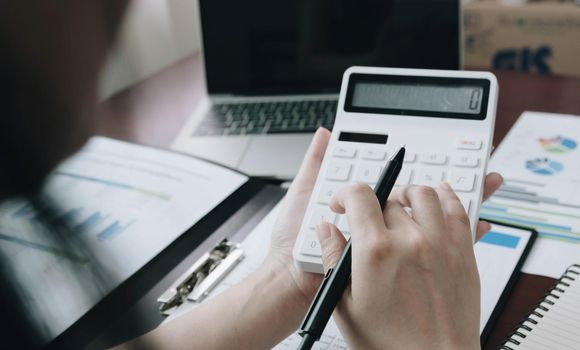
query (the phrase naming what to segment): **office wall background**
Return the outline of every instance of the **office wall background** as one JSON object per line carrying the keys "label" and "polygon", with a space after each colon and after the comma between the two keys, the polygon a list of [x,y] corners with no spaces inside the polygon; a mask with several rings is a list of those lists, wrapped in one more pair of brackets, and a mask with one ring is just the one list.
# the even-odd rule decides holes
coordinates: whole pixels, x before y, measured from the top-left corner
{"label": "office wall background", "polygon": [[118,39],[117,45],[110,54],[109,60],[102,73],[101,96],[105,98],[155,73],[187,56],[199,48],[199,43],[197,25],[197,7],[196,0],[133,0],[126,17]]}

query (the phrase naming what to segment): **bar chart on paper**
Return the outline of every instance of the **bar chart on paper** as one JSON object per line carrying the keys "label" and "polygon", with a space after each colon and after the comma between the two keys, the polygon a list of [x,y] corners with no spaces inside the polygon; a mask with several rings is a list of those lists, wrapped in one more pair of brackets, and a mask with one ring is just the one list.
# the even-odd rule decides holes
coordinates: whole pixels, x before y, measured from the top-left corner
{"label": "bar chart on paper", "polygon": [[541,238],[560,240],[573,243],[580,243],[580,205],[564,203],[556,198],[538,195],[533,187],[543,188],[543,184],[530,184],[507,178],[505,183],[495,196],[482,206],[481,217],[507,223],[536,228]]}
{"label": "bar chart on paper", "polygon": [[[110,209],[106,212],[98,209],[88,209],[82,206],[64,210],[56,217],[52,220],[64,222],[71,228],[73,233],[78,235],[93,234],[100,240],[111,240],[125,231],[137,220],[135,219],[120,220]],[[42,223],[39,219],[39,214],[35,212],[30,204],[24,203],[13,213],[12,218],[16,220],[26,221],[30,225],[41,225]]]}
{"label": "bar chart on paper", "polygon": [[[41,195],[52,204],[50,209],[31,205],[27,200],[17,199],[0,205],[0,251],[10,262],[12,269],[27,292],[27,298],[37,320],[51,320],[39,325],[48,340],[63,331],[113,288],[137,271],[201,218],[247,181],[247,177],[233,171],[186,156],[170,152],[103,138],[94,138],[80,153],[61,164],[50,176]],[[60,232],[66,236],[56,239],[48,223],[64,223],[70,230]],[[94,268],[97,264],[101,275],[104,279],[96,275]]]}
{"label": "bar chart on paper", "polygon": [[[51,220],[66,223],[73,233],[93,248],[94,253],[105,261],[115,260],[121,267],[113,266],[115,270],[130,273],[150,259],[152,254],[165,247],[234,190],[247,180],[246,176],[189,157],[164,151],[102,138],[95,138],[81,153],[62,164],[52,173],[43,194],[59,207],[51,211]],[[0,225],[8,223],[13,227],[21,226],[32,230],[39,225],[39,215],[29,203],[17,203],[4,214]],[[35,245],[29,245],[28,249],[34,249]]]}
{"label": "bar chart on paper", "polygon": [[[72,262],[82,264],[87,263],[88,259],[84,256],[61,247],[53,241],[49,240],[45,231],[46,229],[39,213],[27,201],[15,201],[11,203],[2,205],[0,209],[0,248],[4,248],[4,254],[12,258],[18,257],[25,260],[31,258],[24,252],[29,251],[59,259],[66,259]],[[77,210],[71,210],[63,220],[76,214]]]}
{"label": "bar chart on paper", "polygon": [[490,168],[504,174],[505,182],[493,198],[482,206],[481,215],[482,217],[502,222],[534,227],[542,238],[559,240],[574,243],[580,243],[580,152],[578,148],[578,142],[574,137],[580,136],[580,118],[550,116],[542,118],[541,114],[524,114],[497,150],[492,159]]}
{"label": "bar chart on paper", "polygon": [[[58,169],[52,176],[46,191],[61,206],[46,220],[63,222],[71,229],[71,233],[86,241],[91,241],[104,243],[115,240],[137,223],[141,211],[162,209],[162,205],[170,200],[172,196],[162,193],[138,188],[127,183],[122,183],[96,177],[69,173]],[[85,261],[85,258],[55,247],[55,243],[47,242],[45,238],[46,233],[41,218],[45,213],[38,213],[29,202],[22,201],[15,202],[13,206],[3,210],[2,220],[0,220],[0,241],[45,254],[50,254],[78,261]],[[92,173],[91,169],[86,169],[83,173]],[[109,177],[115,177],[115,173],[109,172]]]}
{"label": "bar chart on paper", "polygon": [[532,266],[528,272],[557,277],[580,256],[580,148],[580,117],[529,112],[525,112],[501,143],[492,157],[489,167],[491,171],[499,171],[504,177],[505,181],[499,191],[482,206],[480,216],[484,219],[489,219],[508,224],[531,227],[538,231],[539,239],[524,268]]}

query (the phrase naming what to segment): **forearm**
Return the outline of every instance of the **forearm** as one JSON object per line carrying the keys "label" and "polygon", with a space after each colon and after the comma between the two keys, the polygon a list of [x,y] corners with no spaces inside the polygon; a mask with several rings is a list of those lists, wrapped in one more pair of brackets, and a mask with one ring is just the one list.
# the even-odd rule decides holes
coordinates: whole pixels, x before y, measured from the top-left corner
{"label": "forearm", "polygon": [[263,267],[237,285],[189,313],[135,340],[126,346],[135,345],[136,348],[175,349],[193,348],[214,349],[229,349],[233,347],[247,349],[269,349],[282,340],[295,330],[305,314],[308,304],[303,295],[299,293],[286,270]]}

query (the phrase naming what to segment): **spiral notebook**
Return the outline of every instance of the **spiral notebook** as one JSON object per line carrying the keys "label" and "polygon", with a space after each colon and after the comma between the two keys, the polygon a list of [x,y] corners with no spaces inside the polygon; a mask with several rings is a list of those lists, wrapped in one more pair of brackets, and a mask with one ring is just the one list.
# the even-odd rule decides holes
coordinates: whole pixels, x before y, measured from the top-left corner
{"label": "spiral notebook", "polygon": [[580,265],[571,265],[552,289],[527,317],[513,334],[500,349],[513,350],[528,349],[532,350],[549,349],[580,349],[580,338],[578,334],[580,327]]}

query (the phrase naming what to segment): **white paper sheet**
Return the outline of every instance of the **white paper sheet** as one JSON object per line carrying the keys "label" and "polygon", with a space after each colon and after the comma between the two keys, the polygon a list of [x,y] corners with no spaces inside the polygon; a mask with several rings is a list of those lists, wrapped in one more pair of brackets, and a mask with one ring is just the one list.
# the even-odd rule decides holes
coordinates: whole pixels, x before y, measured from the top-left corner
{"label": "white paper sheet", "polygon": [[506,181],[498,193],[482,206],[481,217],[514,224],[535,227],[539,233],[539,238],[523,268],[523,272],[558,278],[569,265],[580,262],[580,117],[542,113],[525,112],[520,118],[494,153],[488,170],[501,173]]}
{"label": "white paper sheet", "polygon": [[[508,239],[516,240],[515,246],[510,246],[504,242],[491,240],[477,243],[475,247],[475,252],[480,274],[482,287],[481,327],[482,331],[505,287],[523,249],[527,240],[518,238],[523,237],[518,231],[495,226],[495,232],[505,235],[509,235]],[[248,236],[241,245],[246,257],[221,283],[210,295],[207,300],[215,297],[225,290],[235,285],[258,268],[265,258],[269,249],[271,233],[280,209],[279,203]],[[315,344],[314,349],[347,349],[346,344],[335,322],[331,318],[320,341]],[[301,337],[295,333],[290,336],[278,345],[275,349],[295,349],[300,345]],[[173,320],[188,312],[192,311],[200,304],[189,302],[181,307],[164,322]]]}
{"label": "white paper sheet", "polygon": [[[0,207],[0,249],[11,265],[22,287],[23,295],[48,340],[62,332],[112,289],[129,277],[248,180],[244,175],[194,158],[166,151],[99,137],[93,138],[83,150],[54,170],[44,192],[59,206],[59,218],[75,228],[74,232],[87,246],[93,257],[60,247],[49,239],[31,206],[22,200],[5,203]],[[94,275],[92,260],[102,264],[100,279]]]}

